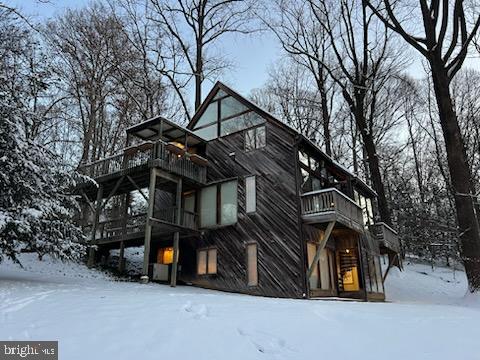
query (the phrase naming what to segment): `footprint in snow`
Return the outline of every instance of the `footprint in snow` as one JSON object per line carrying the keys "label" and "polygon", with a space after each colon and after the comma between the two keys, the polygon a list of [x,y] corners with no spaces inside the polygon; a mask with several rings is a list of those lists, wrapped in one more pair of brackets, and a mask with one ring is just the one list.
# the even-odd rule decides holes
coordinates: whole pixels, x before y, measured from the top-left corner
{"label": "footprint in snow", "polygon": [[38,292],[32,296],[4,302],[0,307],[0,311],[5,314],[7,313],[20,311],[31,303],[41,300],[45,299],[51,293],[55,292],[55,290],[49,290],[51,291]]}
{"label": "footprint in snow", "polygon": [[191,315],[192,317],[196,319],[207,318],[208,316],[208,307],[204,304],[193,304],[190,301],[183,305],[182,310]]}
{"label": "footprint in snow", "polygon": [[237,328],[238,333],[243,337],[247,338],[261,354],[271,355],[275,358],[282,358],[282,354],[283,355],[288,352],[295,352],[296,350],[288,345],[284,339],[277,337],[269,333],[261,331],[246,331],[240,328]]}

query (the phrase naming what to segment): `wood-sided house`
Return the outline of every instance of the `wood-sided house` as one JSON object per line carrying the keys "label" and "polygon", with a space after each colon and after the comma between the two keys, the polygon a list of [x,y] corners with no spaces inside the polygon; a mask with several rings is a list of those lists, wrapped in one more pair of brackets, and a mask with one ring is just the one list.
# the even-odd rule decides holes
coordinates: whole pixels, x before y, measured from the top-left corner
{"label": "wood-sided house", "polygon": [[[220,290],[273,297],[310,298],[329,296],[374,300],[384,300],[383,281],[379,255],[399,253],[398,236],[388,225],[375,222],[375,192],[361,180],[333,160],[303,136],[221,83],[216,83],[186,129],[158,116],[127,129],[127,146],[120,154],[82,166],[82,171],[96,180],[98,186],[86,183],[78,188],[85,201],[82,224],[89,235],[90,250],[89,261],[91,265],[113,249],[120,249],[119,269],[124,270],[124,251],[125,247],[144,246],[143,275],[150,280],[170,282],[174,286],[179,282]],[[147,205],[142,208],[135,207],[133,199],[141,197]],[[113,198],[115,206],[106,206]]]}

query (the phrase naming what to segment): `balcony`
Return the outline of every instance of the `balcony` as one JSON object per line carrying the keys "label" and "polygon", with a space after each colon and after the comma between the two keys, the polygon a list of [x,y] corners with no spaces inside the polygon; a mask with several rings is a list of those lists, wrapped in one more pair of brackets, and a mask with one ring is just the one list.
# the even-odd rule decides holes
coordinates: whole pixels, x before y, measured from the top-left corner
{"label": "balcony", "polygon": [[334,188],[320,190],[304,193],[301,197],[302,217],[305,223],[326,223],[331,221],[335,221],[340,223],[347,227],[359,232],[363,232],[364,230],[362,210],[356,203],[341,192]]}
{"label": "balcony", "polygon": [[[142,214],[130,215],[126,217],[105,220],[98,223],[94,243],[99,244],[112,243],[121,241],[132,240],[137,240],[143,243],[145,232],[146,221],[147,213],[140,213]],[[177,221],[177,207],[169,207],[171,208],[160,209],[154,212],[154,216],[151,219],[153,233],[169,234],[179,230],[182,233],[190,233],[198,231],[198,218],[197,214],[181,209],[181,221]],[[87,225],[82,228],[88,239],[91,237],[91,225]]]}
{"label": "balcony", "polygon": [[79,167],[80,172],[97,180],[108,177],[112,177],[130,174],[138,170],[154,166],[173,174],[187,178],[203,185],[206,181],[206,160],[196,155],[184,151],[180,154],[171,150],[173,144],[168,144],[162,141],[150,142],[148,141],[132,147],[126,148],[123,152]]}
{"label": "balcony", "polygon": [[387,249],[391,250],[397,253],[400,253],[400,242],[398,237],[398,233],[388,225],[382,221],[371,226],[371,231],[377,240],[379,244],[381,252],[384,253],[386,248]]}

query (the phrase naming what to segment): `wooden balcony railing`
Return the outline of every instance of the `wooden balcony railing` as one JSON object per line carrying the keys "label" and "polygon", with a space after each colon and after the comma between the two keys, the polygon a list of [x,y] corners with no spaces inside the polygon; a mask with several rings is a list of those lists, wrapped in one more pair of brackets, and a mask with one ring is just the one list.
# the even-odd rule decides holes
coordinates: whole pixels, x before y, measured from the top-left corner
{"label": "wooden balcony railing", "polygon": [[161,140],[156,142],[146,142],[126,149],[121,153],[80,166],[79,171],[93,178],[98,178],[104,176],[113,174],[135,168],[139,166],[151,164],[178,175],[189,178],[201,183],[206,183],[206,167],[194,162],[190,160],[188,152],[183,157],[173,153],[167,149],[167,144]]}
{"label": "wooden balcony railing", "polygon": [[400,242],[398,237],[398,233],[386,223],[380,222],[371,226],[371,230],[373,234],[379,243],[380,247],[383,247],[394,251],[398,253],[400,252]]}
{"label": "wooden balcony railing", "polygon": [[303,218],[312,222],[325,222],[335,220],[340,222],[359,231],[363,231],[363,218],[361,208],[352,200],[335,188],[331,188],[309,192],[302,195],[301,205]]}
{"label": "wooden balcony railing", "polygon": [[[145,229],[147,214],[142,212],[141,214],[131,215],[125,218],[126,217],[105,220],[98,223],[95,238],[98,241],[105,241],[117,239],[119,240],[139,234],[139,236],[143,236]],[[154,212],[153,221],[154,230],[157,222],[154,220],[159,220],[164,223],[183,227],[187,229],[194,230],[198,230],[198,218],[197,214],[181,209],[181,221],[179,225],[177,222],[177,207],[171,207],[169,208],[161,209]],[[83,230],[88,239],[91,237],[91,225],[83,226]]]}

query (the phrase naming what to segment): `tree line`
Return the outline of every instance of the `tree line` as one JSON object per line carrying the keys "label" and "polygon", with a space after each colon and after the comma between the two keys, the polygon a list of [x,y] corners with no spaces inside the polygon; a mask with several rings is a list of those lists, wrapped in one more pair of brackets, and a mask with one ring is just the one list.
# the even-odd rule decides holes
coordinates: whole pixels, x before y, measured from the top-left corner
{"label": "tree line", "polygon": [[[478,30],[480,23],[477,5],[463,1],[415,0],[106,0],[70,10],[40,22],[1,2],[0,13],[2,91],[28,114],[29,121],[21,125],[26,141],[31,141],[55,155],[62,169],[75,169],[79,164],[94,161],[117,152],[124,144],[124,130],[131,125],[160,114],[183,124],[189,121],[203,99],[205,86],[234,68],[232,60],[222,52],[222,44],[238,36],[262,37],[269,32],[282,48],[281,58],[271,65],[267,82],[250,94],[252,99],[318,144],[331,157],[347,165],[370,184],[378,195],[379,220],[398,228],[405,252],[425,258],[442,257],[447,261],[459,257],[465,266],[471,292],[480,289],[480,205],[478,199],[480,188],[480,131],[478,86],[479,72],[465,65],[467,57],[475,62],[480,53]],[[424,70],[411,74],[412,65]]]}

